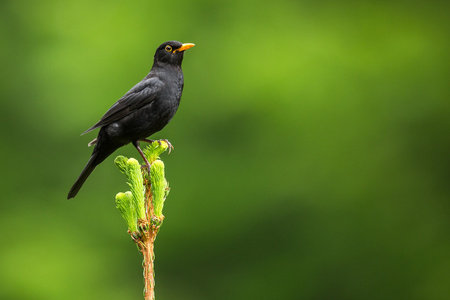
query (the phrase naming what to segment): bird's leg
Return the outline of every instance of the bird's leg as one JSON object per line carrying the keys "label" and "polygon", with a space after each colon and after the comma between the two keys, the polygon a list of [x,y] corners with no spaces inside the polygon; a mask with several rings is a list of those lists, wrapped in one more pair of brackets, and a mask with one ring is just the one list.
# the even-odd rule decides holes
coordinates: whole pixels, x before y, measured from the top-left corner
{"label": "bird's leg", "polygon": [[139,141],[135,141],[134,143],[133,141],[133,144],[136,148],[143,159],[148,169],[149,174],[150,172],[150,164],[144,154],[140,148],[139,143]]}
{"label": "bird's leg", "polygon": [[150,144],[154,142],[156,140],[146,139],[141,139],[138,141],[147,142],[145,143],[150,143]]}
{"label": "bird's leg", "polygon": [[[165,141],[168,145],[169,153],[174,149],[173,145],[166,139],[161,139],[163,140],[157,140],[160,145],[161,145],[161,141]],[[139,141],[150,143],[152,143],[156,140],[146,139],[140,139]]]}

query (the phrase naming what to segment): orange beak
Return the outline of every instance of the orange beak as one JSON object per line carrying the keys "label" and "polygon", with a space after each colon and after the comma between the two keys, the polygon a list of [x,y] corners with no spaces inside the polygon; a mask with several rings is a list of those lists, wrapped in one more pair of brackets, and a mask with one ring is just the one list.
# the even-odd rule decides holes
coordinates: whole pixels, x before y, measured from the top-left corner
{"label": "orange beak", "polygon": [[186,50],[196,45],[192,43],[183,43],[181,47],[173,51],[174,53],[177,52],[181,52]]}

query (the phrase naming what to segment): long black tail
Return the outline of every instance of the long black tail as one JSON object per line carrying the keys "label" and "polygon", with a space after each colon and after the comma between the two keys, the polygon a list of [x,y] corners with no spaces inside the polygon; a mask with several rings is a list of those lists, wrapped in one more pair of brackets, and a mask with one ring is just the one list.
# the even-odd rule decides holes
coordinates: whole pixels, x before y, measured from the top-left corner
{"label": "long black tail", "polygon": [[88,162],[76,181],[69,192],[67,199],[70,199],[75,197],[82,186],[86,180],[96,167],[96,166],[102,162],[115,151],[115,150],[120,147],[124,144],[118,144],[110,143],[106,138],[102,136],[102,131],[100,131],[98,140],[96,144],[92,154]]}
{"label": "long black tail", "polygon": [[90,158],[88,162],[69,192],[68,195],[67,199],[70,199],[75,197],[81,188],[82,186],[89,176],[100,162],[98,161],[96,152],[94,152]]}

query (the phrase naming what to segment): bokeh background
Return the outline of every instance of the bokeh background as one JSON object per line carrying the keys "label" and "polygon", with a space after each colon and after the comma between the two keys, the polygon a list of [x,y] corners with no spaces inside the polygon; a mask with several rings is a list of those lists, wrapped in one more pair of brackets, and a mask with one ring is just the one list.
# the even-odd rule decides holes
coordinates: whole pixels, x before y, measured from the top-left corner
{"label": "bokeh background", "polygon": [[197,44],[186,52],[184,62],[185,88],[180,109],[171,123],[153,138],[169,138],[176,150],[163,157],[171,190],[164,209],[166,219],[156,242],[156,297],[160,299],[447,299],[450,293],[450,72],[449,63],[450,43],[449,4],[433,1],[276,1],[270,4],[260,1],[101,1],[73,0],[15,1],[5,0],[0,3],[1,106],[0,299],[142,299],[143,288],[141,258],[113,201],[116,193],[127,190],[124,177],[112,163],[116,155],[139,157],[133,146],[123,147],[96,169],[75,200],[67,201],[66,194],[93,151],[85,146],[96,134],[81,136],[114,102],[149,72],[156,46],[170,39]]}

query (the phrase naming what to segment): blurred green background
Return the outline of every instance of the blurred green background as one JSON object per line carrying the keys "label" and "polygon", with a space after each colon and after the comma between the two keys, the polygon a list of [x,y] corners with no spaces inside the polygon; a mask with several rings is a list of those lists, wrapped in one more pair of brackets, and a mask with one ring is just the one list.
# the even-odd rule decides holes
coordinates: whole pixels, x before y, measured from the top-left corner
{"label": "blurred green background", "polygon": [[186,52],[184,62],[185,88],[180,108],[172,122],[153,138],[168,138],[176,150],[162,157],[172,189],[164,208],[166,218],[156,243],[156,299],[448,299],[450,293],[450,69],[449,65],[450,39],[449,5],[443,2],[379,1],[277,1],[267,5],[260,1],[51,1],[2,1],[0,5],[1,105],[0,299],[142,299],[143,288],[141,258],[113,201],[116,193],[127,190],[124,178],[112,163],[116,155],[139,157],[132,145],[122,148],[98,167],[75,199],[67,202],[66,195],[93,150],[85,146],[96,134],[81,135],[118,99],[149,72],[156,46],[170,39],[197,44]]}

